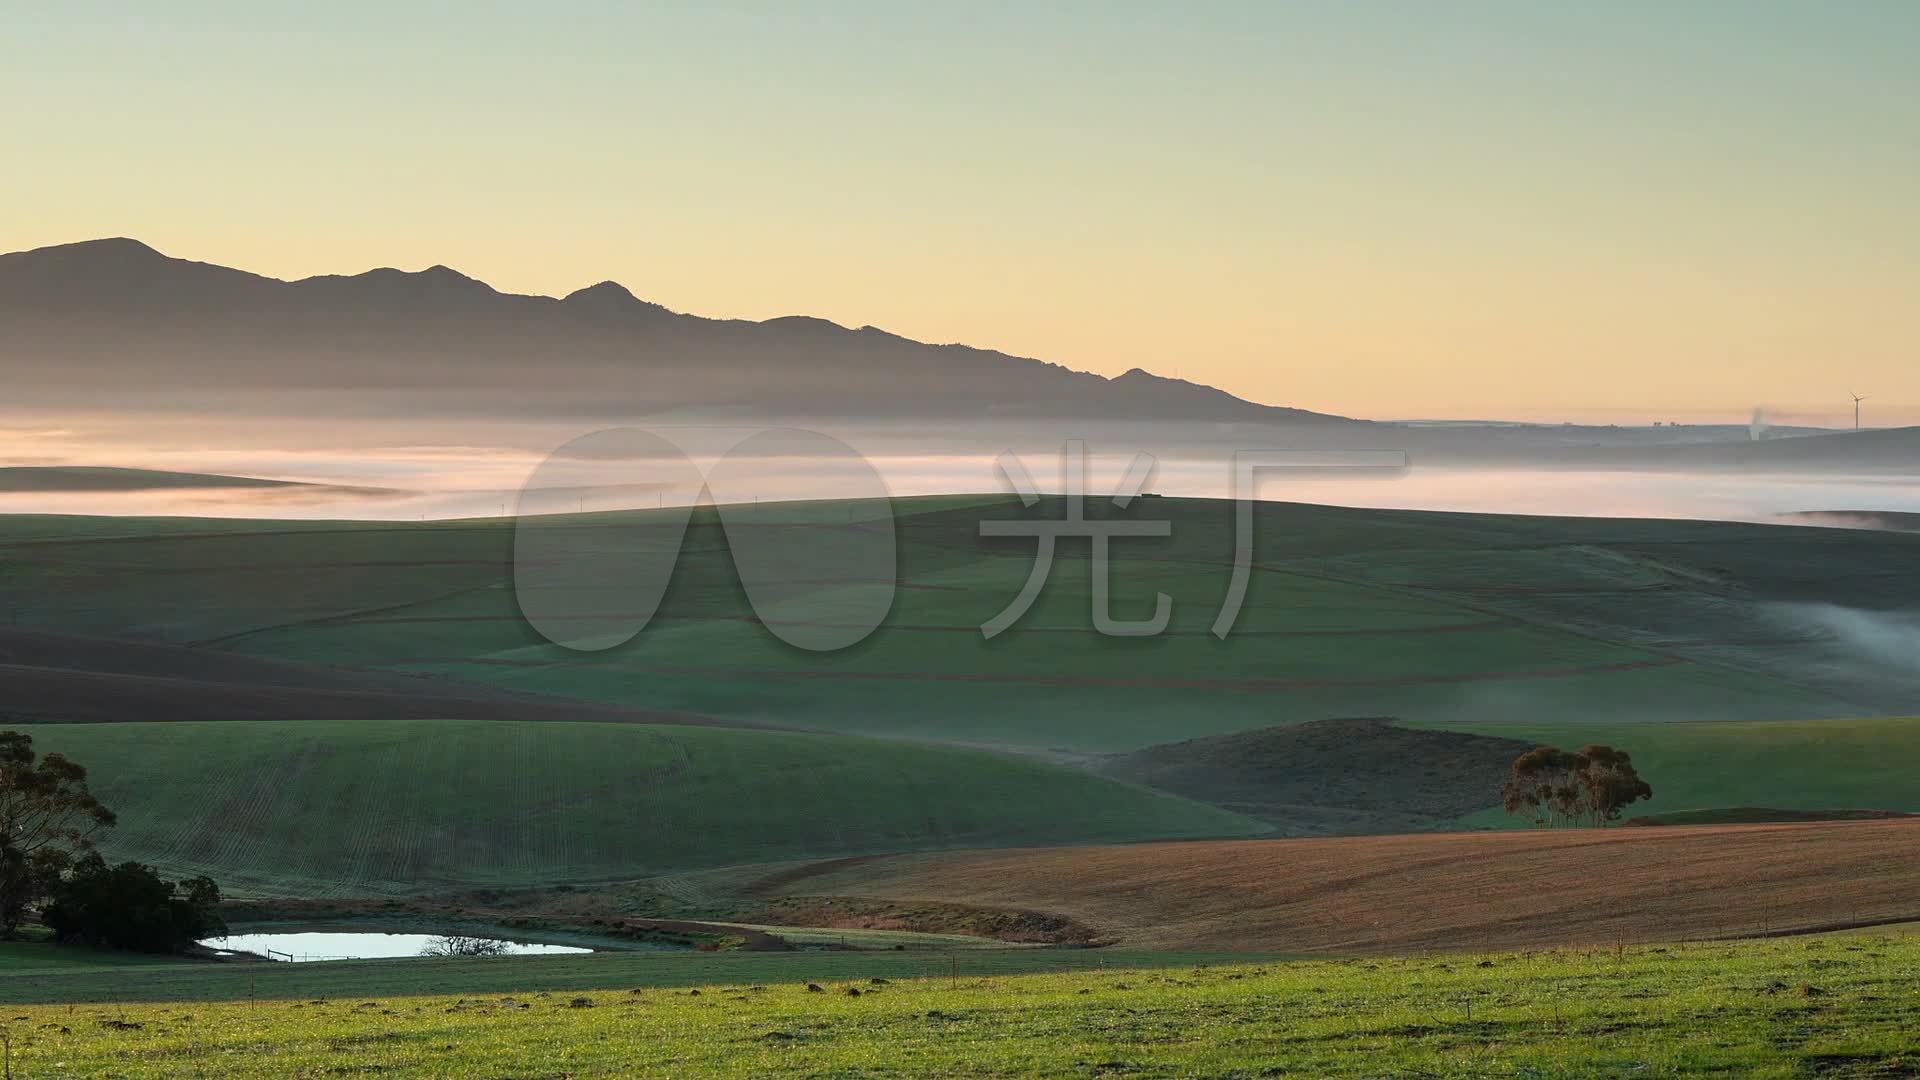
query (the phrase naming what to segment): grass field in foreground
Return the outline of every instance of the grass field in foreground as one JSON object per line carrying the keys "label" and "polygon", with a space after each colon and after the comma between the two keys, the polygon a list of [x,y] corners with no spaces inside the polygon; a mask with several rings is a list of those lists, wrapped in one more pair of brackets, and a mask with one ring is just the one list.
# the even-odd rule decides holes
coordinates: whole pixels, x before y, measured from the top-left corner
{"label": "grass field in foreground", "polygon": [[109,857],[142,859],[172,873],[209,873],[234,895],[380,895],[465,885],[525,886],[638,877],[651,873],[761,861],[914,849],[1256,834],[1267,827],[1219,809],[1068,768],[974,750],[875,739],[755,730],[610,724],[459,721],[314,721],[27,726],[40,752],[61,751],[89,767],[92,789],[123,821],[101,844]]}
{"label": "grass field in foreground", "polygon": [[[1562,722],[1461,723],[1431,726],[1572,747],[1602,742],[1631,752],[1636,767],[1654,788],[1654,798],[1631,807],[1631,815],[1752,807],[1806,810],[1854,809],[1920,811],[1920,717],[1849,720],[1733,722],[1652,725],[1628,723]],[[1495,808],[1467,817],[1467,824],[1519,828],[1525,823]]]}
{"label": "grass field in foreground", "polygon": [[401,1076],[968,1075],[1554,1076],[1898,1077],[1914,1075],[1920,1054],[1920,938],[1908,935],[1530,955],[1395,959],[885,981],[871,974],[805,987],[792,967],[700,991],[597,991],[396,998],[368,988],[301,1002],[19,1007],[8,1022],[15,1068],[23,1075],[278,1076],[366,1073]]}
{"label": "grass field in foreground", "polygon": [[169,957],[102,949],[57,947],[46,940],[0,941],[0,978],[17,975],[57,972],[80,972],[176,964],[176,960]]}

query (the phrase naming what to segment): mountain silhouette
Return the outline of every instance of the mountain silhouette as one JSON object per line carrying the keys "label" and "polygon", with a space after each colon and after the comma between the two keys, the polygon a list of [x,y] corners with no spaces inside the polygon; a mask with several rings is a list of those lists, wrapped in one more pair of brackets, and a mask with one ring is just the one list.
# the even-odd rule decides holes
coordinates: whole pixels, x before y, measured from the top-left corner
{"label": "mountain silhouette", "polygon": [[389,268],[288,281],[165,255],[135,239],[111,238],[0,255],[0,359],[23,394],[59,403],[117,404],[148,397],[190,401],[195,394],[326,392],[331,406],[386,411],[390,394],[407,392],[407,409],[428,402],[555,414],[593,413],[639,415],[692,408],[760,416],[1020,418],[1057,417],[1368,426],[1366,422],[1250,402],[1218,389],[1136,370],[1112,379],[1029,358],[962,345],[922,343],[869,326],[853,328],[801,315],[759,321],[712,319],[670,311],[609,280],[557,298],[504,293],[444,265],[413,272]]}

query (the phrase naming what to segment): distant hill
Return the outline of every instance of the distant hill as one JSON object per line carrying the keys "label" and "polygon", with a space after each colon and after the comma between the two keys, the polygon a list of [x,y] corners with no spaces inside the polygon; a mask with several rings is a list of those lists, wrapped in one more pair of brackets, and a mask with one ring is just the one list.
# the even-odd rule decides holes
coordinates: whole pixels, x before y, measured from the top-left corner
{"label": "distant hill", "polygon": [[1786,472],[1827,471],[1859,468],[1904,470],[1920,463],[1920,426],[1859,431],[1850,431],[1758,440],[1675,446],[1625,448],[1592,457],[1592,463],[1624,468],[1653,468],[1774,470]]}
{"label": "distant hill", "polygon": [[1817,510],[1778,515],[1782,521],[1788,523],[1842,528],[1873,529],[1907,532],[1920,532],[1920,513],[1910,512],[1861,510]]}
{"label": "distant hill", "polygon": [[105,239],[0,255],[0,357],[18,389],[69,401],[220,393],[327,391],[333,406],[380,414],[401,401],[410,413],[479,409],[632,416],[688,408],[799,416],[1069,417],[1372,426],[1364,422],[1250,402],[1214,388],[1135,370],[1113,379],[981,348],[920,343],[870,326],[855,329],[800,315],[759,321],[701,319],[639,299],[617,283],[603,282],[559,298],[506,294],[442,265],[415,272],[384,268],[350,276],[323,276],[288,282],[225,267],[168,257],[133,239]]}
{"label": "distant hill", "polygon": [[0,467],[0,493],[39,492],[123,492],[186,489],[254,489],[321,488],[325,485],[225,475],[175,472],[129,468],[52,466],[48,467]]}
{"label": "distant hill", "polygon": [[[1920,426],[1859,432],[1810,429],[1775,430],[1755,441],[1745,429],[1722,425],[1685,428],[1563,425],[1382,425],[1374,434],[1375,445],[1407,448],[1417,464],[1466,466],[1495,465],[1548,469],[1615,471],[1786,473],[1906,473],[1920,467]],[[1335,431],[1323,443],[1346,436],[1344,431]]]}

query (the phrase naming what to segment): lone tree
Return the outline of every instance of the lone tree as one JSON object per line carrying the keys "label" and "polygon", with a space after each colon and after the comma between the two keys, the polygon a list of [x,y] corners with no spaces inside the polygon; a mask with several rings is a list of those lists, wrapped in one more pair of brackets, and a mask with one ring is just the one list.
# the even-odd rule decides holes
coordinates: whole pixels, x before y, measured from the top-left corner
{"label": "lone tree", "polygon": [[1571,818],[1577,790],[1572,777],[1577,764],[1574,755],[1552,746],[1540,746],[1519,756],[1513,763],[1503,793],[1503,805],[1509,814],[1525,813],[1533,824],[1551,826]]}
{"label": "lone tree", "polygon": [[93,836],[115,824],[115,816],[88,791],[85,768],[57,753],[36,756],[30,736],[16,731],[0,732],[0,936],[13,936],[29,905],[45,894],[75,858],[91,850]]}
{"label": "lone tree", "polygon": [[1652,788],[1638,775],[1627,752],[1600,744],[1591,744],[1572,753],[1552,746],[1539,746],[1514,759],[1503,793],[1503,805],[1509,814],[1525,813],[1535,825],[1582,824],[1602,825],[1618,819],[1626,805],[1652,796]]}
{"label": "lone tree", "polygon": [[1638,800],[1651,798],[1653,793],[1649,784],[1639,776],[1627,752],[1600,744],[1591,744],[1579,750],[1578,757],[1584,762],[1574,776],[1583,790],[1587,810],[1596,826],[1618,820],[1625,807]]}
{"label": "lone tree", "polygon": [[420,955],[427,957],[492,957],[508,955],[510,951],[510,944],[504,941],[463,935],[445,935],[432,938],[421,950]]}

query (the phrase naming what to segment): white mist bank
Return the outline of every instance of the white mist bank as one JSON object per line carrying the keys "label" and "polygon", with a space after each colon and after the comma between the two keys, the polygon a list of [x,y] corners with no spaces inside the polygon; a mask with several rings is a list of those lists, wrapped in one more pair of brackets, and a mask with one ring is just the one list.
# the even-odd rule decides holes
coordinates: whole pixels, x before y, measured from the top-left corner
{"label": "white mist bank", "polygon": [[1837,656],[1845,657],[1850,664],[1882,667],[1911,677],[1920,671],[1920,612],[1877,612],[1823,603],[1775,603],[1766,607],[1770,617],[1829,642]]}
{"label": "white mist bank", "polygon": [[[1257,488],[1259,499],[1359,507],[1489,513],[1773,522],[1782,514],[1827,507],[1920,512],[1920,484],[1891,483],[1879,478],[1750,478],[1708,474],[1659,474],[1417,468],[1397,477],[1267,476]],[[437,458],[430,462],[374,459],[357,469],[355,462],[244,461],[195,463],[196,469],[315,483],[395,489],[389,494],[368,494],[329,488],[265,490],[194,489],[116,492],[31,492],[0,494],[0,513],[82,514],[393,520],[487,517],[510,513],[539,459],[491,456],[471,461]],[[747,474],[737,470],[723,499],[749,502],[870,496],[872,487],[843,474],[843,463],[786,459],[755,461]],[[932,459],[869,459],[894,497],[1008,490],[991,457]],[[638,469],[628,479],[568,486],[564,510],[599,511],[695,502],[698,492],[681,485],[659,485]],[[1163,462],[1149,490],[1171,496],[1226,498],[1232,493],[1224,468]],[[1127,461],[1092,460],[1089,497],[1104,497],[1123,474]],[[1028,461],[1040,491],[1061,490],[1046,462]],[[172,463],[145,460],[141,467],[160,468]]]}
{"label": "white mist bank", "polygon": [[[262,491],[205,490],[0,493],[0,513],[111,514],[395,520],[489,517],[511,512],[524,485],[553,450],[581,433],[576,426],[537,422],[474,428],[449,425],[328,426],[247,424],[215,433],[107,416],[0,426],[0,466],[88,465],[236,475],[330,485],[334,488]],[[1618,472],[1514,468],[1423,467],[1417,462],[1401,475],[1326,471],[1264,474],[1257,498],[1360,507],[1519,514],[1769,521],[1800,510],[1920,511],[1920,480],[1885,475],[1762,475],[1743,472]],[[1009,490],[992,453],[915,452],[926,443],[909,431],[878,430],[839,434],[870,463],[894,497]],[[724,498],[763,501],[871,496],[871,473],[858,462],[780,455],[731,464]],[[1138,453],[1155,454],[1159,466],[1147,490],[1173,496],[1229,498],[1233,493],[1231,456],[1226,451],[1164,453],[1153,445],[1115,446],[1090,442],[1088,493],[1096,498],[1111,492]],[[693,502],[700,492],[643,461],[589,463],[569,484],[566,510],[614,510]],[[703,473],[752,430],[704,425],[661,429]],[[1035,438],[1019,455],[1041,491],[1060,491],[1060,451]],[[391,489],[389,494],[335,488]]]}

